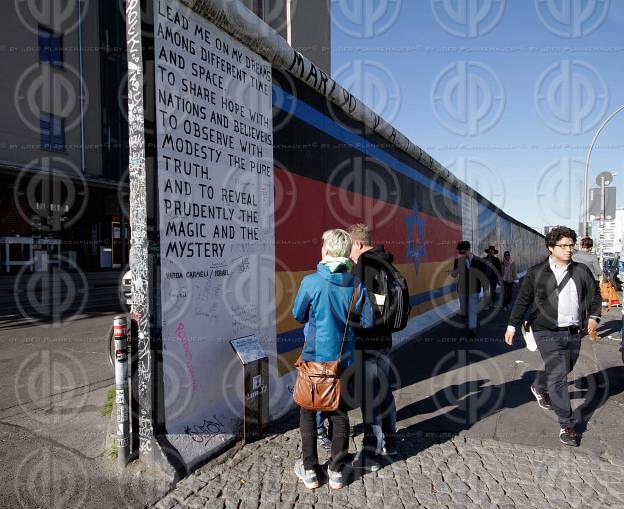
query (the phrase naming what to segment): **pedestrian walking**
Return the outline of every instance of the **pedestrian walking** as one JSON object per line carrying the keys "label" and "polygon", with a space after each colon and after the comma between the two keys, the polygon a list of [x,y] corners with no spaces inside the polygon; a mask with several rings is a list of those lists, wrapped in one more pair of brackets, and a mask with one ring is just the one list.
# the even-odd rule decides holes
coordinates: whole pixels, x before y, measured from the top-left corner
{"label": "pedestrian walking", "polygon": [[582,334],[586,331],[591,334],[595,334],[600,320],[601,308],[600,294],[594,276],[586,265],[572,261],[573,248],[577,238],[574,230],[559,225],[546,235],[545,242],[550,255],[546,260],[528,269],[509,319],[505,340],[507,344],[512,345],[516,328],[522,325],[531,327],[539,351],[544,362],[544,371],[538,372],[530,389],[541,408],[555,411],[560,424],[559,439],[564,445],[577,446],[578,442],[568,389],[567,376],[572,371],[580,352]]}
{"label": "pedestrian walking", "polygon": [[476,338],[477,317],[479,302],[479,295],[482,289],[489,284],[488,279],[488,270],[483,259],[474,255],[471,250],[471,246],[469,241],[463,240],[457,244],[458,257],[455,258],[451,276],[458,278],[458,295],[460,307],[460,314],[464,317],[465,323],[464,333],[470,338]]}
{"label": "pedestrian walking", "polygon": [[497,257],[498,251],[495,247],[491,245],[485,250],[486,256],[484,257],[487,267],[487,274],[488,284],[486,290],[486,309],[496,306],[496,292],[500,279],[501,281],[502,267],[501,260]]}
{"label": "pedestrian walking", "polygon": [[[355,264],[352,272],[356,279],[363,283],[374,310],[375,325],[371,328],[356,328],[356,359],[357,357],[355,392],[359,398],[364,428],[363,447],[356,455],[353,462],[353,467],[375,472],[381,468],[382,454],[396,458],[396,410],[393,392],[396,388],[391,372],[391,363],[388,357],[392,346],[392,329],[385,318],[384,306],[393,306],[391,290],[396,281],[392,280],[397,272],[393,264],[393,255],[385,250],[384,245],[373,245],[370,229],[365,224],[354,224],[347,229],[352,239],[351,259]],[[400,300],[409,299],[409,292],[405,284]],[[396,306],[392,313],[400,313],[405,311]],[[391,322],[401,321],[391,317]]]}
{"label": "pedestrian walking", "polygon": [[509,310],[513,291],[513,286],[517,276],[517,271],[515,263],[511,258],[510,251],[505,251],[503,255],[503,259],[501,263],[502,267],[503,302],[503,310]]}
{"label": "pedestrian walking", "polygon": [[596,281],[600,282],[603,274],[599,260],[596,254],[592,252],[593,245],[593,241],[591,237],[583,237],[580,242],[580,249],[573,253],[572,259],[576,262],[585,264],[591,271]]}
{"label": "pedestrian walking", "polygon": [[[355,335],[347,324],[351,305],[365,328],[373,324],[371,306],[365,291],[355,289],[354,278],[351,273],[352,263],[349,258],[352,243],[349,234],[345,230],[333,229],[323,233],[322,258],[315,273],[304,276],[293,305],[293,315],[296,320],[305,324],[305,342],[301,354],[301,360],[309,362],[329,362],[341,359],[341,366],[343,370],[352,364],[354,355]],[[332,422],[331,457],[327,467],[330,488],[339,489],[344,485],[343,468],[348,450],[349,428],[348,409],[343,397],[338,409],[324,414]],[[316,411],[300,407],[300,428],[303,458],[295,463],[294,472],[308,489],[319,487],[317,472],[318,467]]]}

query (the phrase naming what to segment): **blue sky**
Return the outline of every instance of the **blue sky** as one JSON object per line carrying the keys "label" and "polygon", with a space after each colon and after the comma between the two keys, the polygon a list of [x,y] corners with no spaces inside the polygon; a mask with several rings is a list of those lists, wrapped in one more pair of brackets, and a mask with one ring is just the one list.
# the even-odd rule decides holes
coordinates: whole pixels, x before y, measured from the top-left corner
{"label": "blue sky", "polygon": [[[624,103],[622,88],[624,81],[624,0],[610,0],[332,0],[332,73],[335,78],[448,168],[512,216],[535,228],[554,223],[577,228],[585,157],[594,134],[609,114]],[[617,172],[614,183],[618,188],[618,207],[624,207],[624,111],[612,119],[600,135],[591,158],[590,185],[598,173],[607,170]]]}

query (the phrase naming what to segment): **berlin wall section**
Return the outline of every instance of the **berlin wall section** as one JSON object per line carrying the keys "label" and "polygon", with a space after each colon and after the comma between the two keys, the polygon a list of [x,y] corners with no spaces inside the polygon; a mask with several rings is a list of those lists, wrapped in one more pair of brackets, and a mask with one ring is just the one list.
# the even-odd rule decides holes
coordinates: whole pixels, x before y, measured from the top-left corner
{"label": "berlin wall section", "polygon": [[[131,201],[134,313],[139,332],[140,456],[149,462],[182,474],[235,439],[240,431],[244,404],[242,368],[229,342],[233,339],[252,336],[270,353],[274,344],[275,272],[273,217],[273,169],[270,65],[218,28],[174,0],[156,0],[141,11],[140,2],[128,2],[128,27]],[[257,392],[268,392],[267,379]]]}
{"label": "berlin wall section", "polygon": [[[270,393],[270,419],[274,419],[293,407],[290,391],[294,376],[292,365],[303,343],[303,328],[292,319],[291,304],[301,279],[315,267],[320,255],[319,236],[324,229],[367,221],[374,229],[376,238],[395,254],[395,263],[408,279],[413,309],[409,326],[395,343],[405,341],[424,327],[452,315],[457,285],[447,272],[457,242],[471,232],[477,245],[501,231],[500,221],[511,221],[512,228],[504,227],[506,245],[520,236],[533,248],[535,235],[439,168],[439,164],[341,88],[258,21],[251,28],[238,25],[216,8],[224,2],[208,0],[198,4],[219,26],[175,0],[152,0],[142,12],[139,1],[128,1],[128,34],[131,202],[134,317],[139,327],[140,456],[183,474],[239,437],[244,404],[243,371],[229,341],[240,338],[254,338],[269,358],[268,378],[255,386],[257,394]],[[272,62],[266,61],[248,47],[253,47]],[[258,41],[252,40],[255,32],[264,34]]]}

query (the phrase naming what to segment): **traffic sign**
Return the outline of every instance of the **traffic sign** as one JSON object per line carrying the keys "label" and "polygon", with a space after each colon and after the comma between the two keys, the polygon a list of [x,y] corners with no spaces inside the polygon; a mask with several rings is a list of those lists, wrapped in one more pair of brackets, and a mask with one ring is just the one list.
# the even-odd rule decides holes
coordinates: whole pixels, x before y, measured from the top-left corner
{"label": "traffic sign", "polygon": [[[607,186],[611,184],[613,180],[614,175],[610,172],[604,171],[606,172],[601,172],[596,178],[596,183],[599,187],[600,186],[602,185]],[[603,183],[604,180],[604,185]]]}

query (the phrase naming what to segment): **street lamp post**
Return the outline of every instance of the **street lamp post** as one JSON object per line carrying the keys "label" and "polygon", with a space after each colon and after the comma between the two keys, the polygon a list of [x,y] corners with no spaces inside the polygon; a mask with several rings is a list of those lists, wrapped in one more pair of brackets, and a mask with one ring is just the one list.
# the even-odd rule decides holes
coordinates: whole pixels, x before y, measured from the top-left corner
{"label": "street lamp post", "polygon": [[583,236],[587,236],[588,232],[589,214],[589,196],[588,179],[589,163],[592,151],[597,138],[601,132],[611,119],[618,113],[624,109],[624,104],[617,109],[612,113],[611,113],[599,128],[593,138],[587,154],[584,175],[584,190],[582,214],[583,230]]}

